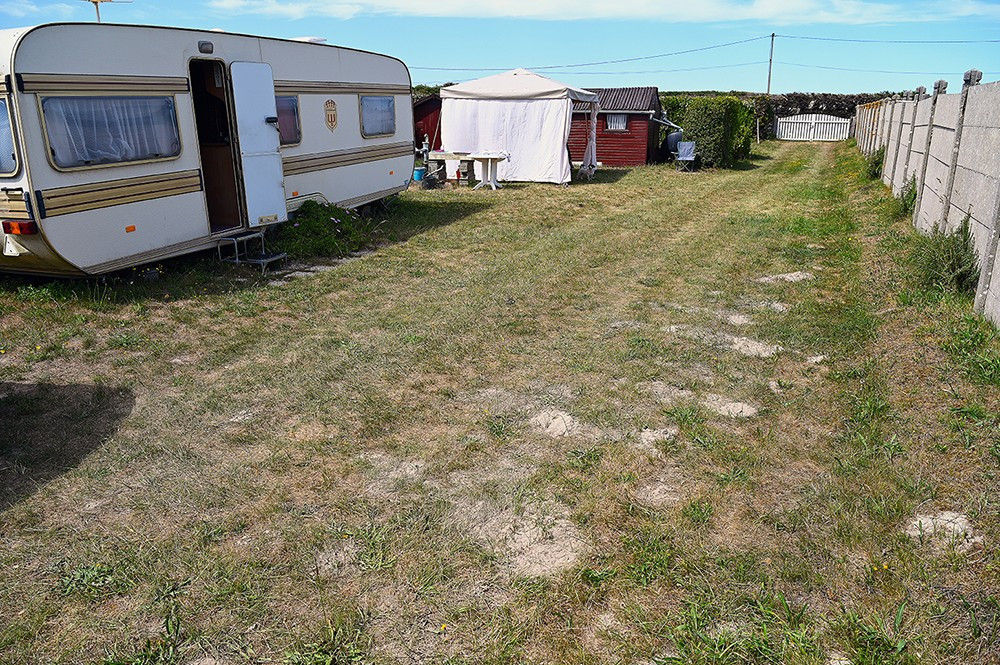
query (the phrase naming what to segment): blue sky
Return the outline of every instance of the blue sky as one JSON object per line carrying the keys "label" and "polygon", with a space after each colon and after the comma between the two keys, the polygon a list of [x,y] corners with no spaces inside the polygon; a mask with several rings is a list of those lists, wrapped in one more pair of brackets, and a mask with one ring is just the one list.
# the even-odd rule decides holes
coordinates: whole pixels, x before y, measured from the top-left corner
{"label": "blue sky", "polygon": [[[492,73],[488,68],[543,67],[637,58],[755,38],[771,34],[836,38],[887,40],[1000,40],[1000,0],[880,0],[403,0],[135,0],[130,4],[101,4],[105,21],[221,29],[286,38],[320,36],[330,43],[387,53],[402,58],[410,67],[415,84],[463,81]],[[961,86],[961,72],[974,67],[986,72],[984,82],[1000,79],[1000,42],[979,44],[876,44],[777,38],[772,92],[806,91],[853,92],[911,89],[945,77],[952,92]],[[726,47],[631,62],[538,70],[554,78],[579,86],[656,85],[662,90],[732,89],[762,91],[766,86],[769,38]],[[11,27],[57,20],[94,20],[93,6],[82,0],[0,0],[0,26]],[[845,71],[820,67],[921,73],[917,74]],[[481,71],[434,71],[426,68],[487,68]]]}

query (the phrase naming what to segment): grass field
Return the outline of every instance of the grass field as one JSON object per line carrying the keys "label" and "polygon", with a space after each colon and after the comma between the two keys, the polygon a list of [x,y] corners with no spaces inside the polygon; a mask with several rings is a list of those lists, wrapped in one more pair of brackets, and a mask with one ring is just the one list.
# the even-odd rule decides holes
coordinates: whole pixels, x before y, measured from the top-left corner
{"label": "grass field", "polygon": [[914,235],[880,185],[864,178],[862,160],[849,145],[765,143],[741,170],[677,174],[669,166],[600,172],[594,183],[405,193],[389,212],[378,251],[313,274],[276,281],[192,258],[166,263],[155,282],[141,272],[105,283],[2,279],[0,292],[0,663],[243,663],[976,663],[1000,662],[1000,348],[993,328],[969,316],[969,299],[919,288],[907,259]]}

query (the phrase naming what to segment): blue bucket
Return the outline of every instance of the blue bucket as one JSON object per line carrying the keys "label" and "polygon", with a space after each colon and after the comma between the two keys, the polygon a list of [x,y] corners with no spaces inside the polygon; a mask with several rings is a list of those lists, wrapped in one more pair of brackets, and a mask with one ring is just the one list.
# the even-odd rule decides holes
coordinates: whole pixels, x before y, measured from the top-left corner
{"label": "blue bucket", "polygon": [[423,180],[426,173],[426,167],[415,167],[413,174],[413,180],[418,182]]}

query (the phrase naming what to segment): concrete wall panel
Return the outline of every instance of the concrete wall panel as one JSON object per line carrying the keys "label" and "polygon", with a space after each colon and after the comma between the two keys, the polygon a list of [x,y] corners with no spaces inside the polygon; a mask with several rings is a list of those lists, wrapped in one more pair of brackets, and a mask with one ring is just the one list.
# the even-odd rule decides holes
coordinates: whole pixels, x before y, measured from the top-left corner
{"label": "concrete wall panel", "polygon": [[[904,176],[907,181],[913,178],[920,180],[926,141],[932,101],[929,97],[917,102],[917,106],[910,158]],[[918,182],[918,186],[923,184]]]}
{"label": "concrete wall panel", "polygon": [[892,170],[896,152],[898,148],[897,134],[901,120],[902,102],[896,101],[889,104],[889,112],[887,115],[888,121],[886,125],[886,136],[885,140],[886,148],[882,177],[883,183],[890,187],[892,186]]}
{"label": "concrete wall panel", "polygon": [[915,218],[915,223],[918,230],[927,233],[943,223],[946,216],[944,206],[945,190],[948,178],[960,105],[960,95],[939,95],[937,99],[937,107],[934,114],[934,125],[931,138],[931,145],[920,200],[920,205]]}

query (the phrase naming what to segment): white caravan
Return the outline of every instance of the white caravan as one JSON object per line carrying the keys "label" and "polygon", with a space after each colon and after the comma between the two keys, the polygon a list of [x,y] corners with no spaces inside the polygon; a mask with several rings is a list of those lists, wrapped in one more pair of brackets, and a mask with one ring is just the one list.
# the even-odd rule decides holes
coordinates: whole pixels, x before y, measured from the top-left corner
{"label": "white caravan", "polygon": [[208,31],[127,25],[64,23],[0,31],[0,75],[2,79],[0,119],[0,271],[72,275],[93,275],[220,245],[285,220],[303,201],[312,199],[352,208],[398,193],[409,185],[414,163],[411,80],[404,62],[387,56],[335,46]]}

